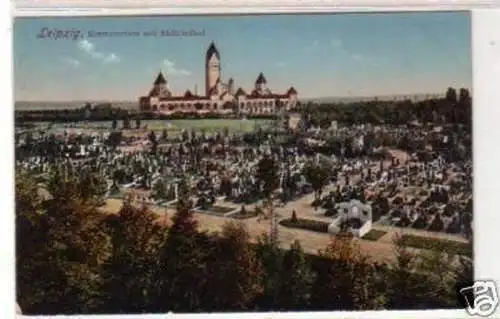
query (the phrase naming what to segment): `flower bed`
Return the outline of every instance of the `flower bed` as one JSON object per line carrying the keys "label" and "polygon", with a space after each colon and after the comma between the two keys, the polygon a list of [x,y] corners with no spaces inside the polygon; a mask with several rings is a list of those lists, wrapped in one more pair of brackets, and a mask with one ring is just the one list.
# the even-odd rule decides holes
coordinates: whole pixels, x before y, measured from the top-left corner
{"label": "flower bed", "polygon": [[298,219],[294,221],[293,222],[291,218],[289,219],[285,219],[280,221],[280,225],[287,227],[294,228],[303,229],[317,232],[326,233],[328,232],[329,223],[321,221],[306,219]]}

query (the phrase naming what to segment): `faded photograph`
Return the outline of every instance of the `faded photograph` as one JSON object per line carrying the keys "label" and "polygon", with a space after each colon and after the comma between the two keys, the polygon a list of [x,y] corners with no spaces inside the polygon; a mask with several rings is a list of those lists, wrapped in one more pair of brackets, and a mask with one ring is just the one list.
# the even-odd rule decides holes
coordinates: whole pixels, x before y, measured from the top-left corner
{"label": "faded photograph", "polygon": [[31,315],[383,310],[465,309],[465,293],[473,283],[472,98],[471,28],[469,12],[395,12],[391,13],[295,15],[92,17],[17,18],[14,23],[16,295],[19,313]]}

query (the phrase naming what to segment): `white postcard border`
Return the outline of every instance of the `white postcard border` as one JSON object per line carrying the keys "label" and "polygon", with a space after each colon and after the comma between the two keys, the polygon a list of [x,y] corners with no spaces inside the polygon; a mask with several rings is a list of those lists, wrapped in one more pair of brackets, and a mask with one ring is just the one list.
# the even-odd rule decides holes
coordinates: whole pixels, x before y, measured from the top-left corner
{"label": "white postcard border", "polygon": [[[500,253],[496,250],[500,232],[500,213],[499,209],[500,189],[498,179],[500,175],[500,153],[499,149],[500,131],[500,9],[494,10],[476,9],[472,16],[473,71],[474,157],[474,225],[475,273],[477,279],[493,279],[500,285]],[[13,150],[13,104],[12,53],[12,26],[9,14],[11,10],[9,1],[1,1],[2,27],[0,34],[4,49],[1,59],[1,120],[2,139],[1,174],[2,190],[0,194],[4,209],[0,214],[1,223],[0,268],[2,276],[0,313],[2,318],[13,318],[15,311],[14,215],[13,210],[14,201]],[[186,315],[166,314],[162,315],[100,316],[73,316],[73,318],[174,318],[310,318],[470,318],[464,310],[448,311],[425,311],[315,312],[230,314],[194,314]],[[281,11],[276,7],[253,7],[235,8],[234,5],[225,9],[221,7],[214,8],[216,1],[197,1],[197,3],[212,3],[212,13],[259,12],[339,12],[352,11],[356,8],[351,3],[349,7],[345,6],[346,1],[333,1],[315,10],[304,6],[318,1],[301,2],[301,7],[293,7],[294,1],[274,1],[275,4],[287,3]],[[125,11],[118,9],[94,10],[62,11],[53,9],[44,11],[39,7],[27,9],[23,11],[15,10],[17,15],[23,16],[44,15],[117,15]],[[437,2],[409,1],[410,7],[405,8],[411,10],[453,10],[470,8],[473,1],[443,1],[440,6]],[[401,7],[385,8],[381,1],[365,1],[356,9],[364,11],[370,11],[365,5],[372,5],[371,11],[392,11],[405,10]],[[171,14],[207,13],[206,8],[200,7],[188,9],[185,1],[183,6],[166,11]],[[128,9],[125,14],[154,14],[165,13],[165,9]],[[491,7],[491,3],[497,1],[482,1],[482,7]],[[401,5],[408,1],[397,1]],[[433,6],[422,6],[433,2]],[[71,1],[79,4],[83,1]],[[70,1],[56,1],[60,3]]]}

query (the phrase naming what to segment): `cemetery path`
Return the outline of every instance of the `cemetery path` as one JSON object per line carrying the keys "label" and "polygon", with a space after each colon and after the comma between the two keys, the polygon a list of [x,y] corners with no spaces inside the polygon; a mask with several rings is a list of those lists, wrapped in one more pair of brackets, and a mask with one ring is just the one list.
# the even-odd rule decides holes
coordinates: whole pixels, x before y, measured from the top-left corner
{"label": "cemetery path", "polygon": [[[311,231],[288,228],[279,225],[280,239],[280,246],[285,249],[289,249],[294,240],[299,240],[305,252],[312,254],[317,254],[318,250],[326,248],[331,239],[330,235]],[[389,262],[393,259],[392,246],[390,243],[382,243],[359,240],[361,251],[375,261],[380,262]],[[228,222],[235,221],[228,218],[195,213],[195,217],[199,224],[200,228],[211,232],[216,231],[220,231],[223,225]],[[270,222],[266,220],[258,222],[256,218],[253,218],[241,221],[249,231],[253,242],[263,233],[268,233],[270,228]],[[172,209],[168,209],[156,206],[152,206],[152,210],[159,215],[159,221],[162,222],[170,223],[170,219],[176,211]],[[104,208],[108,213],[117,213],[120,209],[122,205],[122,201],[118,199],[108,199]],[[288,217],[290,210],[289,206],[282,208],[277,208],[276,212],[284,217]],[[299,209],[297,211],[298,216],[300,216]],[[283,213],[285,209],[287,214]]]}

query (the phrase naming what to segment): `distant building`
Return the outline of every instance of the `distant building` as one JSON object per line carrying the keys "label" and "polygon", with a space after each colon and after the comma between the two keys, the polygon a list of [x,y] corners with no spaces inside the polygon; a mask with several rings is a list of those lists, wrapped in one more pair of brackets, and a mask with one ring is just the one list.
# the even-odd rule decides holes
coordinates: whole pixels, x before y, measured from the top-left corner
{"label": "distant building", "polygon": [[253,89],[248,93],[240,87],[235,91],[235,81],[231,77],[225,84],[221,78],[220,54],[212,41],[207,51],[205,59],[205,91],[203,95],[199,95],[188,90],[181,96],[175,96],[168,87],[168,82],[163,73],[159,72],[148,95],[139,98],[139,105],[142,110],[149,110],[166,114],[179,113],[190,113],[194,112],[201,113],[238,113],[243,115],[262,114],[275,114],[279,108],[286,110],[293,108],[297,102],[297,91],[292,86],[283,94],[273,93],[267,86],[267,80],[262,72],[258,75]]}

